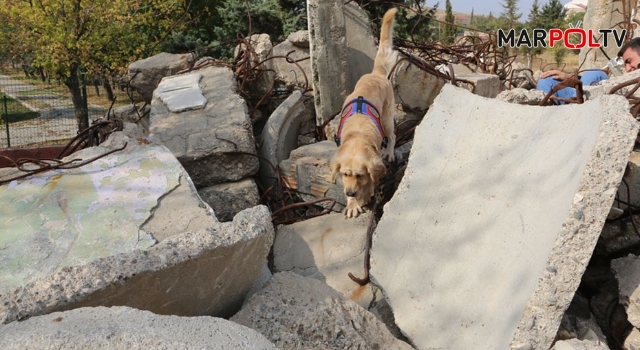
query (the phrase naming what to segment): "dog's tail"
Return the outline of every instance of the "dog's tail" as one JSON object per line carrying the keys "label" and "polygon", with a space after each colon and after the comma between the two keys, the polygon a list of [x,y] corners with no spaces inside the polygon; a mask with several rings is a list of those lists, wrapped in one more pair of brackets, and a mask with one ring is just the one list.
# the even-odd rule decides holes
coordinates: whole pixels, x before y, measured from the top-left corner
{"label": "dog's tail", "polygon": [[386,77],[390,72],[396,62],[397,52],[393,48],[393,29],[397,8],[391,8],[384,14],[381,30],[379,46],[374,63],[373,73],[383,75]]}

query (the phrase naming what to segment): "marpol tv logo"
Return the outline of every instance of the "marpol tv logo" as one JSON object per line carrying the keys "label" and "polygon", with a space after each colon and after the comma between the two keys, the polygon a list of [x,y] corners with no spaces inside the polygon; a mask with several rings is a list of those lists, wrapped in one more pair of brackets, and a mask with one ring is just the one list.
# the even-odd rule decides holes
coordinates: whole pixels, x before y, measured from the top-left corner
{"label": "marpol tv logo", "polygon": [[[565,29],[552,28],[548,30],[542,29],[533,29],[531,32],[523,28],[518,35],[515,29],[508,30],[498,29],[497,34],[497,43],[498,47],[502,47],[506,45],[517,48],[523,47],[534,48],[540,48],[553,47],[559,44],[571,49],[580,49],[584,47],[593,48],[617,46],[615,47],[622,47],[627,32],[626,29],[619,30],[611,29],[601,29],[597,30],[579,28],[583,21],[578,21],[577,25],[569,24],[569,28]],[[601,37],[602,41],[597,40],[597,37]]]}

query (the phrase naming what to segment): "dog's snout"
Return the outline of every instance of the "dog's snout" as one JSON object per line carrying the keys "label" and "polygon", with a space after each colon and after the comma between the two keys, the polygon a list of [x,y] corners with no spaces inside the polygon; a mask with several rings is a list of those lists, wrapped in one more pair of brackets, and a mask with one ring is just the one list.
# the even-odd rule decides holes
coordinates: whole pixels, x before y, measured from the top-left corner
{"label": "dog's snout", "polygon": [[350,197],[354,197],[356,196],[356,192],[354,191],[349,191],[345,192],[346,196]]}

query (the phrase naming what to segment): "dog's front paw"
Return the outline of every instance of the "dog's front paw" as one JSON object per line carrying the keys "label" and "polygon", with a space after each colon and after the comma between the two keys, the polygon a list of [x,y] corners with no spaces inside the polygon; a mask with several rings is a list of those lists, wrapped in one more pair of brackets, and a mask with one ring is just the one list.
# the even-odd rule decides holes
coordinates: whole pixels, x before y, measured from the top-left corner
{"label": "dog's front paw", "polygon": [[364,212],[364,211],[357,201],[354,197],[347,197],[347,205],[345,211],[345,216],[348,218],[356,217],[360,214]]}
{"label": "dog's front paw", "polygon": [[381,155],[382,159],[383,159],[391,163],[394,162],[395,158],[395,154],[393,150],[394,149],[386,148],[382,150]]}

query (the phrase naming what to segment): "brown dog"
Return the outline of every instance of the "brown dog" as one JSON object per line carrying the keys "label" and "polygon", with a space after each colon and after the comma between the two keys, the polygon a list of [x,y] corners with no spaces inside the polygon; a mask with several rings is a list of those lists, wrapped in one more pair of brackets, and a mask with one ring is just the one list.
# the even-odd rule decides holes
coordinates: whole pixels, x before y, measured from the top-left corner
{"label": "brown dog", "polygon": [[336,138],[339,148],[330,163],[333,182],[337,175],[341,175],[347,202],[345,214],[349,219],[363,212],[362,206],[367,205],[374,193],[374,188],[386,171],[382,158],[393,161],[395,141],[393,111],[395,105],[393,88],[387,77],[395,62],[397,53],[393,49],[392,43],[394,19],[397,9],[393,8],[385,12],[381,29],[380,41],[372,72],[361,77],[357,83],[353,92],[347,97],[343,108]]}

